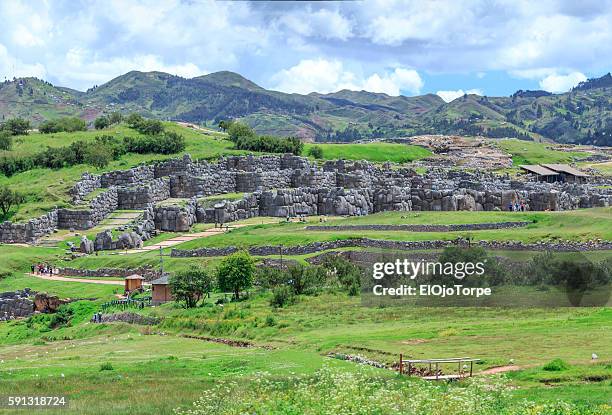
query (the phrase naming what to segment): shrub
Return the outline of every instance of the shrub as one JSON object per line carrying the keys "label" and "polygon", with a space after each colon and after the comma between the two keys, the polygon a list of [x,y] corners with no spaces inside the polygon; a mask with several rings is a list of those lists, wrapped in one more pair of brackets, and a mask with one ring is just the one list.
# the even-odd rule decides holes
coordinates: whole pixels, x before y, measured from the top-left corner
{"label": "shrub", "polygon": [[51,329],[55,329],[63,327],[69,326],[74,313],[72,309],[67,305],[63,305],[58,308],[57,313],[54,313],[49,322],[48,327]]}
{"label": "shrub", "polygon": [[255,131],[249,126],[241,122],[233,121],[228,125],[226,124],[224,125],[227,130],[229,138],[232,142],[236,143],[239,139],[246,138],[252,138],[256,137]]}
{"label": "shrub", "polygon": [[101,117],[96,118],[94,122],[94,125],[95,129],[104,129],[109,127],[110,125],[110,121],[108,117],[104,116],[99,116]]}
{"label": "shrub", "polygon": [[322,159],[323,157],[323,149],[319,146],[314,146],[310,148],[308,152],[308,155],[316,159]]}
{"label": "shrub", "polygon": [[4,218],[6,218],[12,208],[18,206],[25,201],[25,197],[19,192],[11,189],[5,185],[0,185],[0,210]]}
{"label": "shrub", "polygon": [[12,135],[10,131],[0,130],[0,150],[9,150],[12,148],[12,144],[13,140]]}
{"label": "shrub", "polygon": [[105,146],[100,146],[92,145],[94,146],[89,146],[84,156],[84,162],[99,169],[106,167],[113,159],[113,155],[111,149]]}
{"label": "shrub", "polygon": [[285,306],[294,303],[295,299],[292,289],[286,286],[280,286],[273,289],[270,305],[274,307],[281,308]]}
{"label": "shrub", "polygon": [[268,315],[265,320],[265,326],[268,327],[272,327],[276,325],[276,321],[273,315]]}
{"label": "shrub", "polygon": [[114,368],[110,362],[106,362],[100,365],[100,371],[110,371],[114,370]]}
{"label": "shrub", "polygon": [[551,361],[544,365],[542,369],[546,371],[562,371],[567,370],[569,369],[569,365],[564,361],[558,358]]}
{"label": "shrub", "polygon": [[143,154],[151,153],[164,154],[172,154],[184,151],[186,144],[183,136],[171,131],[169,131],[159,136],[131,137],[125,137],[124,141],[125,147],[128,152]]}
{"label": "shrub", "polygon": [[49,120],[42,123],[39,127],[39,131],[44,134],[62,132],[66,132],[87,131],[87,125],[85,121],[77,117],[64,117],[59,119],[53,120]]}
{"label": "shrub", "polygon": [[31,126],[29,121],[21,118],[14,118],[6,121],[0,124],[0,130],[9,131],[13,135],[27,135],[29,130]]}

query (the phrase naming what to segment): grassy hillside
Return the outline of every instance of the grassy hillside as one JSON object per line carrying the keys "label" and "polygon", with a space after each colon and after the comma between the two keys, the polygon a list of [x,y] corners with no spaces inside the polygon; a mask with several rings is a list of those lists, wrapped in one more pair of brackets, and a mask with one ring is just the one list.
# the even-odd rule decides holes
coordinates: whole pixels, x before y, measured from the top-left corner
{"label": "grassy hillside", "polygon": [[[56,169],[36,169],[16,174],[10,177],[0,176],[0,184],[6,184],[25,193],[26,200],[12,216],[11,220],[22,220],[34,217],[46,212],[55,206],[64,207],[68,206],[70,200],[68,191],[81,176],[85,172],[97,173],[128,168],[151,161],[179,157],[180,154],[171,155],[127,153],[118,160],[113,161],[103,169],[97,169],[87,165],[80,165]],[[119,125],[105,130],[101,130],[69,133],[43,134],[37,133],[15,137],[13,149],[9,151],[0,151],[0,157],[19,157],[33,155],[47,147],[63,147],[80,140],[93,141],[99,135],[113,135],[121,138],[126,136],[137,137],[139,133],[123,125]],[[232,149],[233,144],[225,139],[222,135],[207,133],[181,126],[174,123],[164,123],[167,129],[182,134],[185,138],[187,144],[185,152],[191,154],[194,159],[205,158],[215,158],[225,154],[241,154],[245,152]]]}
{"label": "grassy hillside", "polygon": [[128,112],[137,111],[147,116],[170,120],[179,120],[215,126],[220,120],[241,119],[255,127],[258,133],[277,135],[296,135],[308,140],[346,142],[366,138],[394,137],[427,133],[441,134],[480,135],[496,138],[514,137],[529,140],[547,139],[565,143],[612,145],[612,76],[608,75],[586,82],[568,93],[552,94],[541,91],[519,91],[509,97],[493,97],[466,95],[446,104],[434,94],[412,97],[392,97],[385,94],[344,90],[329,94],[289,94],[267,90],[235,73],[225,71],[188,79],[160,72],[144,72],[132,71],[85,92],[80,92],[57,87],[30,77],[3,83],[0,89],[0,114],[4,119],[19,115],[33,120],[36,124],[59,115],[77,115],[90,121],[101,113],[115,111]]}
{"label": "grassy hillside", "polygon": [[320,147],[323,152],[323,159],[330,160],[342,159],[353,160],[366,160],[374,162],[383,162],[388,161],[398,163],[405,163],[424,158],[432,154],[429,150],[418,146],[411,145],[384,143],[371,143],[369,144],[306,144],[304,148],[304,154],[309,154],[309,150],[314,146]]}

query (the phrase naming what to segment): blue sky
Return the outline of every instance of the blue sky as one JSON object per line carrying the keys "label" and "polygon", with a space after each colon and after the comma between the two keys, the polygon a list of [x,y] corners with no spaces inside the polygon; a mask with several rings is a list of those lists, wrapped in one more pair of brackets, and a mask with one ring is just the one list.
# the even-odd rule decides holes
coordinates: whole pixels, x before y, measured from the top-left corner
{"label": "blue sky", "polygon": [[159,70],[189,78],[220,70],[236,71],[264,87],[287,92],[307,93],[315,91],[325,93],[345,89],[408,95],[437,93],[448,101],[468,91],[493,96],[508,95],[519,89],[543,89],[553,92],[564,92],[582,80],[609,72],[612,64],[612,0],[563,1],[559,0],[523,1],[432,0],[412,1],[371,0],[348,2],[242,2],[197,0],[187,1],[172,0],[38,1],[0,0],[0,79],[16,76],[37,76],[58,85],[84,90],[96,84],[101,84],[129,70]]}

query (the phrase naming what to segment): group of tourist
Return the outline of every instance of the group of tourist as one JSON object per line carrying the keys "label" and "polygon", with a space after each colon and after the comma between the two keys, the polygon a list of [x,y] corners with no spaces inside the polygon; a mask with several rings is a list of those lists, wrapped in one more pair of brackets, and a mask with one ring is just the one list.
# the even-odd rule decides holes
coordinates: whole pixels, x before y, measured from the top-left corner
{"label": "group of tourist", "polygon": [[31,267],[31,272],[32,274],[43,275],[51,275],[56,274],[58,273],[56,268],[49,264],[43,263],[40,263],[36,264],[32,264]]}
{"label": "group of tourist", "polygon": [[518,212],[524,212],[528,210],[528,206],[523,199],[519,202],[520,201],[514,201],[509,203],[508,205],[508,209],[509,211]]}

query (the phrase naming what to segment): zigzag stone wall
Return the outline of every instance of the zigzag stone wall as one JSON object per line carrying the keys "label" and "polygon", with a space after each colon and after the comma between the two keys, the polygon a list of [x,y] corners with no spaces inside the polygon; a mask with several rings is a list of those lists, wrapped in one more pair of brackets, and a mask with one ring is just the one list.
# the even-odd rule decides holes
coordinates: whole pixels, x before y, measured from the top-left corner
{"label": "zigzag stone wall", "polygon": [[223,157],[216,163],[193,161],[188,154],[181,157],[119,171],[108,172],[98,176],[85,174],[70,192],[74,201],[81,203],[91,192],[99,188],[108,189],[91,201],[87,208],[61,209],[23,224],[3,223],[0,227],[0,242],[29,242],[56,229],[90,229],[116,209],[152,209],[153,205],[169,198],[189,198],[236,192],[248,192],[243,200],[217,203],[214,207],[202,206],[196,201],[190,201],[184,206],[156,206],[136,232],[144,239],[149,236],[151,223],[160,230],[183,231],[197,221],[223,223],[256,216],[337,215],[362,215],[391,210],[403,211],[506,210],[511,202],[524,201],[530,210],[561,210],[612,205],[612,189],[587,184],[516,182],[506,176],[439,169],[422,176],[407,168],[394,168],[388,163],[380,167],[364,161],[347,162],[342,160],[329,161],[319,166],[302,157],[292,155],[240,156]]}

